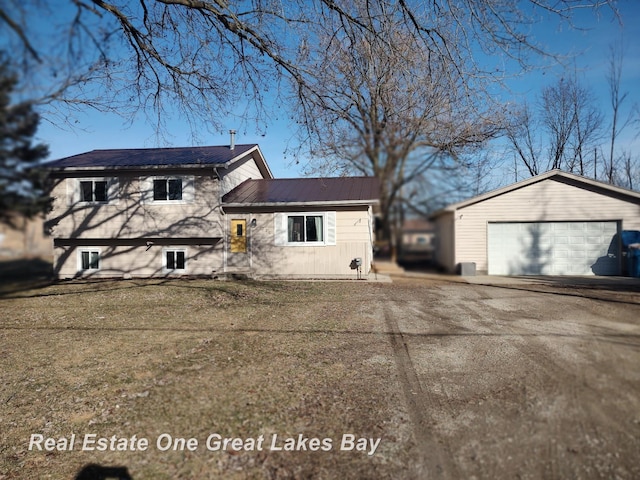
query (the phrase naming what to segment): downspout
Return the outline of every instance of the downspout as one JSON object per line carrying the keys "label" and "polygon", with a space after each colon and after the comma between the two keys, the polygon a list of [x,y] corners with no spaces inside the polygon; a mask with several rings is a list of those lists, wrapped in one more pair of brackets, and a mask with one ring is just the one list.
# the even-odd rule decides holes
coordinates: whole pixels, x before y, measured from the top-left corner
{"label": "downspout", "polygon": [[[227,229],[226,212],[224,211],[222,199],[223,195],[223,187],[224,177],[220,173],[216,167],[214,170],[218,179],[218,203],[220,212],[220,216],[223,227],[223,273],[227,274],[227,239],[228,233]],[[224,168],[228,168],[226,164]]]}
{"label": "downspout", "polygon": [[[370,259],[369,265],[367,273],[367,277],[369,275],[371,270],[373,269],[375,273],[373,246],[374,247],[372,218],[373,216],[373,210],[371,205],[368,205],[368,233],[370,242],[368,251],[369,250],[368,254]],[[377,279],[377,273],[376,276]]]}

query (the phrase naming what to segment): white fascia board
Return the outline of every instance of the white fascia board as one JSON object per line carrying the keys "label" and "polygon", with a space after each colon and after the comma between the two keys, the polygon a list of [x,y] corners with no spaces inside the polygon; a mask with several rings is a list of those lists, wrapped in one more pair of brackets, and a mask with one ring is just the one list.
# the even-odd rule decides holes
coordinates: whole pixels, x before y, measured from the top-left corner
{"label": "white fascia board", "polygon": [[263,207],[320,207],[343,206],[367,206],[379,204],[379,199],[368,201],[364,200],[332,201],[295,202],[269,202],[247,203],[223,203],[223,208],[240,208]]}

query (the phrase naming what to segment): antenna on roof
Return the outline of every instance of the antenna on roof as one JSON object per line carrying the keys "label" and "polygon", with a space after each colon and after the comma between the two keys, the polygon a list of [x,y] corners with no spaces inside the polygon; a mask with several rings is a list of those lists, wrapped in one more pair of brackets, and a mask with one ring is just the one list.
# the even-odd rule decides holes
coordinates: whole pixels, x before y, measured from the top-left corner
{"label": "antenna on roof", "polygon": [[235,146],[235,137],[236,131],[234,130],[229,130],[230,138],[230,150],[234,150]]}

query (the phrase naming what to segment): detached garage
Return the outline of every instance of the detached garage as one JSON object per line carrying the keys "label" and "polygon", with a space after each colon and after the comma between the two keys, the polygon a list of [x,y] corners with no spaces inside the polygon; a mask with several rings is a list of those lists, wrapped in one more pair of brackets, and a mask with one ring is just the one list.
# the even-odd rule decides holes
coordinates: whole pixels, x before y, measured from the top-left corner
{"label": "detached garage", "polygon": [[479,274],[506,275],[620,275],[624,271],[620,235],[623,230],[640,230],[640,193],[620,188],[557,170],[543,174],[459,203],[453,204],[434,214],[433,219],[436,229],[435,260],[446,271],[454,273],[472,262]]}

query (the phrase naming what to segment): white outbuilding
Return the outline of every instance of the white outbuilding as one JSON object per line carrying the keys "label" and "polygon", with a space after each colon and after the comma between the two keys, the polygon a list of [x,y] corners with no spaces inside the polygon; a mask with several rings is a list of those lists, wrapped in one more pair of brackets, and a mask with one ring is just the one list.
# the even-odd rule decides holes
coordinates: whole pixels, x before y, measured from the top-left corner
{"label": "white outbuilding", "polygon": [[464,271],[495,275],[622,275],[625,271],[624,250],[621,239],[623,231],[640,231],[640,193],[557,170],[548,172],[446,207],[433,215],[436,235],[434,258],[439,266],[451,273]]}

